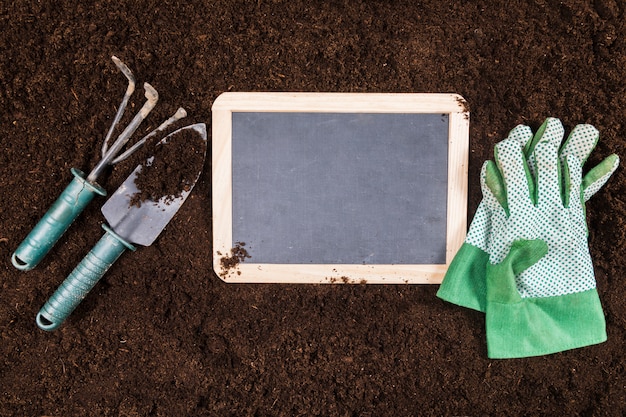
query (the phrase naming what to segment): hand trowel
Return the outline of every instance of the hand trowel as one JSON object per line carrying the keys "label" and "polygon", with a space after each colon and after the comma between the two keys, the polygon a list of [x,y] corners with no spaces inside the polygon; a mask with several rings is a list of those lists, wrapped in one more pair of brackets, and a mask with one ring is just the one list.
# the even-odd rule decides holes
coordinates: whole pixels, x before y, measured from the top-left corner
{"label": "hand trowel", "polygon": [[[206,154],[207,133],[205,124],[201,123],[184,127],[170,134],[160,141],[161,145],[177,139],[177,135],[186,129],[193,129],[202,137],[202,164],[198,164],[196,177],[188,180],[192,182],[181,190],[179,195],[162,197],[157,201],[146,201],[141,204],[133,204],[133,198],[139,191],[135,181],[144,166],[140,164],[101,208],[107,223],[102,225],[106,233],[70,274],[40,310],[36,318],[36,323],[41,329],[49,331],[57,329],[87,295],[89,292],[126,249],[135,250],[135,245],[148,246],[153,243],[177,212],[188,196],[200,175]],[[152,158],[148,158],[144,165],[151,165]]]}

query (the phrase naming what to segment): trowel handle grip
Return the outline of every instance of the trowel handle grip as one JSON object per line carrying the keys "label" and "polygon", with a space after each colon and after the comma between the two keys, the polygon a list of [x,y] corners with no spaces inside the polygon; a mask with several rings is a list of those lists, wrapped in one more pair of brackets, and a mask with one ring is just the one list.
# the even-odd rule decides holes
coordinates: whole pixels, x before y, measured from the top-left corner
{"label": "trowel handle grip", "polygon": [[36,321],[39,328],[48,331],[55,330],[64,322],[111,266],[126,249],[135,250],[134,246],[116,234],[108,226],[103,225],[106,233],[76,267],[54,293],[37,314]]}
{"label": "trowel handle grip", "polygon": [[84,173],[72,167],[71,172],[75,177],[15,251],[12,256],[12,262],[15,267],[21,270],[30,270],[37,265],[56,243],[76,218],[93,198],[97,194],[104,196],[106,192],[102,187],[86,181]]}

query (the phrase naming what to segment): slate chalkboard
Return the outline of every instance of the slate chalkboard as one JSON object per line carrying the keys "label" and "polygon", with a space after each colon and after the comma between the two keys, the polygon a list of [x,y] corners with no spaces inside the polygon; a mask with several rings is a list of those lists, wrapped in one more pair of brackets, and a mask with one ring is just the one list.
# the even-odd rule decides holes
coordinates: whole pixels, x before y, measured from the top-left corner
{"label": "slate chalkboard", "polygon": [[467,180],[468,115],[462,97],[450,94],[350,94],[328,93],[224,93],[213,104],[213,176],[214,270],[227,282],[439,283],[452,256],[461,243],[465,232]]}

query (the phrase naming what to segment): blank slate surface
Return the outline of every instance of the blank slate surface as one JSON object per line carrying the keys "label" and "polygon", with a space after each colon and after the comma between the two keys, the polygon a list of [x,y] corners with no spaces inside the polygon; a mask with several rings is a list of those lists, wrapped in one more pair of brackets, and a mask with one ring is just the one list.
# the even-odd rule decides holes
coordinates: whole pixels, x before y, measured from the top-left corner
{"label": "blank slate surface", "polygon": [[[247,243],[247,252],[254,261],[262,263],[306,263],[445,264],[446,231],[447,159],[448,115],[438,114],[263,113],[233,113],[232,147],[233,181],[239,188],[233,196],[233,240]],[[420,245],[416,240],[430,238],[430,245]]]}
{"label": "blank slate surface", "polygon": [[330,93],[224,93],[213,105],[213,259],[215,272],[227,282],[372,283],[439,283],[464,237],[466,224],[468,115],[461,97],[451,94],[352,94]]}

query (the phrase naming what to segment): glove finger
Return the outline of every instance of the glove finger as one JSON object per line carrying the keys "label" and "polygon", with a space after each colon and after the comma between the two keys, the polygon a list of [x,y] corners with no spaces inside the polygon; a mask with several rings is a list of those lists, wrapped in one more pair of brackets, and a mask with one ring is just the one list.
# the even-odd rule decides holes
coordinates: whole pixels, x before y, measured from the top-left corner
{"label": "glove finger", "polygon": [[531,128],[528,126],[519,124],[509,132],[508,139],[512,139],[517,140],[521,144],[523,148],[525,148],[530,145],[533,135]]}
{"label": "glove finger", "polygon": [[[525,125],[518,125],[513,129],[509,132],[508,139],[512,139],[518,141],[524,149],[526,155],[526,150],[530,147],[533,137],[532,131],[530,127]],[[534,176],[534,157],[533,160],[533,166],[528,168],[531,168],[531,172]]]}
{"label": "glove finger", "polygon": [[528,142],[524,149],[530,171],[536,178],[536,162],[534,152],[537,144],[544,139],[551,140],[554,138],[558,138],[559,144],[564,134],[564,128],[560,120],[556,118],[548,117],[539,128],[530,142]]}
{"label": "glove finger", "polygon": [[612,154],[588,172],[582,180],[583,198],[584,202],[588,201],[608,180],[615,171],[619,165],[619,158],[616,154]]}
{"label": "glove finger", "polygon": [[487,180],[488,174],[488,170],[491,171],[493,170],[487,166],[495,164],[492,161],[485,161],[481,169],[480,180],[483,199],[480,203],[484,203],[487,208],[491,211],[497,210],[499,206],[502,207],[492,191],[489,185]]}
{"label": "glove finger", "polygon": [[577,157],[571,154],[566,156],[563,166],[563,193],[562,197],[564,206],[573,209],[582,209],[582,196],[581,192],[582,184],[582,168]]}
{"label": "glove finger", "polygon": [[556,135],[549,136],[544,134],[543,138],[536,146],[534,151],[537,173],[537,204],[542,205],[549,205],[562,204],[560,183],[561,179],[561,166],[558,154],[558,148],[561,138]]}
{"label": "glove finger", "polygon": [[495,152],[496,162],[504,180],[507,202],[509,210],[514,210],[514,205],[523,210],[525,206],[533,203],[534,183],[530,174],[522,149],[521,144],[515,140],[507,139],[495,145]]}
{"label": "glove finger", "polygon": [[481,187],[484,188],[483,194],[488,206],[494,210],[495,205],[499,204],[509,216],[509,211],[507,201],[506,191],[503,178],[495,163],[492,161],[486,161],[483,165],[481,172]]}
{"label": "glove finger", "polygon": [[599,137],[599,132],[594,126],[587,124],[580,124],[575,127],[570,134],[561,148],[560,153],[564,159],[569,155],[575,156],[582,167],[597,144]]}

